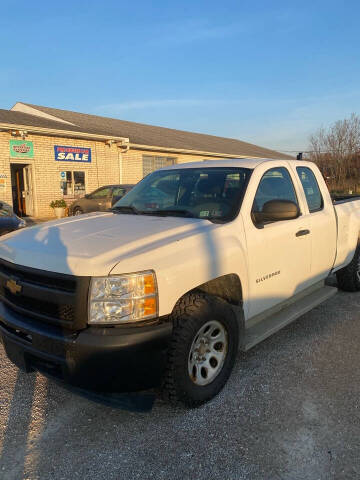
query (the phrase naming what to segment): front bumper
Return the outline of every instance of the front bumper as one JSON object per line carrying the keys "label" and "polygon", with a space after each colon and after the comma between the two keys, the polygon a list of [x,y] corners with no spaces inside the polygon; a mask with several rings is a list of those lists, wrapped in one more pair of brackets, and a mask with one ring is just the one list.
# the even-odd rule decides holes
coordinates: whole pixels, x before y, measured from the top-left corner
{"label": "front bumper", "polygon": [[30,318],[26,318],[10,310],[0,302],[0,336],[9,360],[26,372],[36,370],[76,386],[98,390],[132,391],[154,387],[160,384],[166,361],[166,352],[172,331],[172,323],[162,323],[146,326],[111,328],[97,328],[93,327],[77,332],[72,332],[53,326],[38,322]]}

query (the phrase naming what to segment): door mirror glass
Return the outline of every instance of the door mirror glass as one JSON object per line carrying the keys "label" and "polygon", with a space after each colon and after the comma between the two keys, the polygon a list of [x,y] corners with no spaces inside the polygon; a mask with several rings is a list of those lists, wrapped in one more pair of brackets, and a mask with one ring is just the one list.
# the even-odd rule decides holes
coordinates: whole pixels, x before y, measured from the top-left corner
{"label": "door mirror glass", "polygon": [[285,200],[271,200],[264,204],[261,212],[253,212],[256,223],[263,224],[269,222],[273,222],[285,220],[290,220],[298,218],[300,214],[299,208],[297,204],[291,201]]}

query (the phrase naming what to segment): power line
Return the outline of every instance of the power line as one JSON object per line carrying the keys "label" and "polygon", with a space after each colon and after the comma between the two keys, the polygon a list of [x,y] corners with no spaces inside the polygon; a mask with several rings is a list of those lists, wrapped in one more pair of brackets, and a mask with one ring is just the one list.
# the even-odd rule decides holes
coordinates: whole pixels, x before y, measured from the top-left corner
{"label": "power line", "polygon": [[[278,148],[274,147],[273,149],[279,151],[279,152],[294,153],[300,153],[298,152],[307,153],[339,153],[339,150],[334,149],[332,150],[304,150],[300,149],[296,150],[285,150]],[[360,152],[356,152],[350,151],[347,153],[360,153]],[[344,153],[346,152],[341,152]]]}

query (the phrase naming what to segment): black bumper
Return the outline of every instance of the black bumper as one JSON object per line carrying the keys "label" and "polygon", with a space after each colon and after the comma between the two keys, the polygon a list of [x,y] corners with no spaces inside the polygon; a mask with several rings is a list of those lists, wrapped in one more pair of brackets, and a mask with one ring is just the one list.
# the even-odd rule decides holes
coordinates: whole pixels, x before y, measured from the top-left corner
{"label": "black bumper", "polygon": [[93,327],[74,333],[24,317],[8,309],[0,301],[0,329],[1,339],[9,359],[21,369],[28,372],[36,370],[76,386],[98,390],[131,391],[149,388],[159,385],[165,367],[167,346],[171,336],[172,325],[168,323],[159,323],[142,327],[98,328]]}

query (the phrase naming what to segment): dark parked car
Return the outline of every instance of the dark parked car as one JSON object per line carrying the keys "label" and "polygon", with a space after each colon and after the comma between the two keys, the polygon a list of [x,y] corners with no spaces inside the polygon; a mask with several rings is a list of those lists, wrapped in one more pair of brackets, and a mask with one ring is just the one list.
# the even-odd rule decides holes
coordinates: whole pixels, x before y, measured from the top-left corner
{"label": "dark parked car", "polygon": [[5,234],[21,228],[26,227],[26,222],[22,219],[15,215],[10,205],[0,201],[0,236]]}
{"label": "dark parked car", "polygon": [[89,194],[88,194],[72,203],[69,209],[69,215],[78,215],[83,213],[87,213],[95,211],[105,211],[109,209],[133,187],[133,185],[126,184],[124,185],[108,185],[101,187]]}

